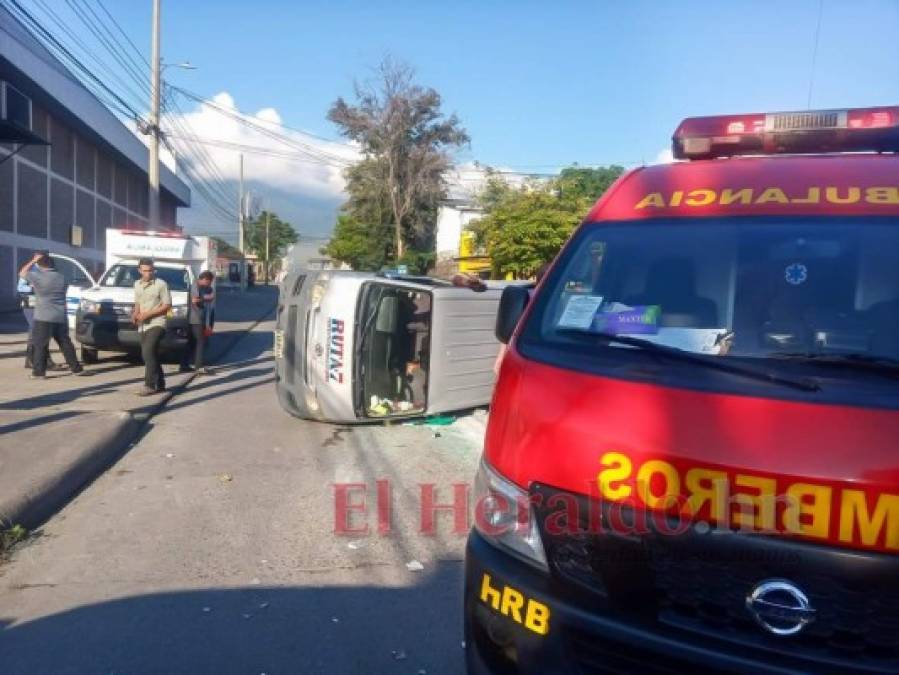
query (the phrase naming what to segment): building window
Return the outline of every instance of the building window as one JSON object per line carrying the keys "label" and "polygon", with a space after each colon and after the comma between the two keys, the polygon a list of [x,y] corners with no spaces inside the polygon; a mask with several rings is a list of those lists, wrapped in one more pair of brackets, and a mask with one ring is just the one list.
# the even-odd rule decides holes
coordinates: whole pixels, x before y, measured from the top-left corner
{"label": "building window", "polygon": [[69,243],[70,239],[71,227],[74,223],[74,188],[70,185],[57,179],[53,179],[51,185],[50,216],[50,238],[56,242]]}
{"label": "building window", "polygon": [[94,147],[78,136],[77,140],[76,163],[76,177],[78,185],[93,190],[95,185],[95,165],[96,155]]}
{"label": "building window", "polygon": [[47,196],[47,173],[37,170],[21,162],[15,162],[17,175],[17,222],[16,231],[20,234],[42,238],[47,238],[48,209]]}
{"label": "building window", "polygon": [[72,133],[55,119],[51,117],[51,147],[50,151],[51,157],[51,167],[54,172],[70,180],[74,177],[74,138]]}

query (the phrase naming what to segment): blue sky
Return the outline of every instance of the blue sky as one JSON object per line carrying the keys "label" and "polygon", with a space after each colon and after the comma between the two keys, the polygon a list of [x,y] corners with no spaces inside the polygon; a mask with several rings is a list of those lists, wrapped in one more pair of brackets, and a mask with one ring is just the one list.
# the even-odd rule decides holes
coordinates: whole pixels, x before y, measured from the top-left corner
{"label": "blue sky", "polygon": [[[533,173],[552,172],[570,163],[635,165],[656,162],[670,145],[670,135],[683,116],[802,109],[807,105],[819,8],[823,10],[810,105],[814,108],[899,104],[899,0],[661,1],[595,2],[466,0],[450,2],[387,0],[304,2],[293,0],[163,0],[163,57],[170,62],[189,60],[199,68],[189,72],[172,69],[165,74],[170,82],[236,107],[266,121],[277,121],[330,139],[340,138],[324,115],[337,96],[352,97],[354,80],[365,80],[386,54],[414,66],[418,81],[441,92],[446,112],[455,112],[471,135],[472,143],[457,159]],[[246,157],[248,185],[266,204],[293,221],[303,233],[324,234],[330,230],[343,195],[340,168],[256,156]],[[193,103],[182,101],[192,133],[202,137],[272,147],[272,140],[246,134],[245,128]],[[151,0],[101,0],[145,54],[149,53]],[[190,230],[233,235],[234,224],[209,209],[198,196],[194,208],[182,211],[182,221]],[[237,152],[219,147],[208,148],[229,204],[236,203]],[[38,11],[49,3],[63,16],[72,8],[55,0],[20,0]]]}
{"label": "blue sky", "polygon": [[[421,82],[438,88],[447,110],[457,112],[473,138],[465,157],[490,164],[539,169],[576,161],[584,164],[653,161],[681,117],[694,114],[805,108],[807,99],[819,0],[768,2],[552,2],[471,0],[452,2],[344,1],[306,3],[283,0],[192,0],[186,3],[163,0],[164,54],[169,60],[190,59],[200,69],[172,76],[181,85],[206,94],[228,91],[242,110],[275,106],[286,123],[329,137],[336,133],[323,116],[336,95],[351,95],[353,78],[364,78],[386,52],[413,64]],[[899,1],[824,0],[812,102],[813,107],[879,104],[899,102],[899,39]],[[130,1],[107,4],[140,43],[148,44],[149,2]]]}

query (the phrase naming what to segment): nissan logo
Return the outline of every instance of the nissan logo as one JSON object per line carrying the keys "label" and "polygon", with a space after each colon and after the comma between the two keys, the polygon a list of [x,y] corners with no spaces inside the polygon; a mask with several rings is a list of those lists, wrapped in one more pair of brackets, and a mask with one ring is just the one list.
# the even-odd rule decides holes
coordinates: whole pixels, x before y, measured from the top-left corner
{"label": "nissan logo", "polygon": [[807,597],[802,591],[789,581],[776,579],[770,579],[759,583],[746,598],[746,607],[757,623],[770,633],[780,636],[787,636],[797,634],[810,622],[814,620],[816,612],[811,606]]}

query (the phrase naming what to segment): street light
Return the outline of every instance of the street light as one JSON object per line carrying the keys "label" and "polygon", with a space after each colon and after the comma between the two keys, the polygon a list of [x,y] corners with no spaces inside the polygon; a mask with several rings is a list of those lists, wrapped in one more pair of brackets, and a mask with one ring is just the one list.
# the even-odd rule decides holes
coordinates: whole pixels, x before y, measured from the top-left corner
{"label": "street light", "polygon": [[185,70],[196,70],[197,66],[193,65],[188,61],[177,63],[166,63],[163,61],[161,61],[161,71],[163,72],[170,67],[174,67],[179,68]]}

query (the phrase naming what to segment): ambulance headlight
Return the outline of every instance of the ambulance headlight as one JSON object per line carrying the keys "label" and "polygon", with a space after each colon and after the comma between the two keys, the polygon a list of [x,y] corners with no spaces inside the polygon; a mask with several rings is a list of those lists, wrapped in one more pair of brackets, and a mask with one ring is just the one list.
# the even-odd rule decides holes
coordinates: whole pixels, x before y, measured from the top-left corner
{"label": "ambulance headlight", "polygon": [[100,313],[101,309],[100,303],[94,301],[82,299],[80,302],[80,309],[82,313],[89,314],[95,314]]}
{"label": "ambulance headlight", "polygon": [[527,492],[501,476],[482,459],[475,481],[474,489],[475,505],[475,529],[490,543],[541,569],[547,570],[546,556],[540,536],[537,520]]}
{"label": "ambulance headlight", "polygon": [[172,306],[172,318],[186,318],[188,313],[188,309],[187,305]]}

